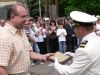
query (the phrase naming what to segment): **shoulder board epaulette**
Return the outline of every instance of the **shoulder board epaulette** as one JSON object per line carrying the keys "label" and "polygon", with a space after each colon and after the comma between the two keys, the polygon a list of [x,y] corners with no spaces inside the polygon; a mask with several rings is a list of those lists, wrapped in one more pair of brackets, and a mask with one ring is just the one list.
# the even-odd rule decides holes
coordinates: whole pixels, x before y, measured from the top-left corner
{"label": "shoulder board epaulette", "polygon": [[81,43],[79,47],[84,48],[86,45],[88,41],[86,41],[88,40],[84,41]]}

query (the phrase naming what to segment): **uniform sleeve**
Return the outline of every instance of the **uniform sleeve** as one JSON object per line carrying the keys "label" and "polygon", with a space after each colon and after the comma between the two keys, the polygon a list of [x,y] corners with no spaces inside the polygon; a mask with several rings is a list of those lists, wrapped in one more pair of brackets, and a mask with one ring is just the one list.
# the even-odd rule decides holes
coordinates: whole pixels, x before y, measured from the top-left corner
{"label": "uniform sleeve", "polygon": [[[83,51],[80,50],[76,52],[75,55],[74,60],[73,58],[73,62],[70,66],[64,65],[59,64],[61,65],[55,65],[55,68],[57,66],[56,70],[61,74],[70,75],[81,75],[81,73],[82,73],[87,69],[90,64],[90,60],[87,54],[88,53],[86,53]],[[59,67],[61,68],[58,68]]]}
{"label": "uniform sleeve", "polygon": [[10,45],[8,41],[7,43],[7,40],[3,39],[0,38],[0,66],[8,66],[8,65],[12,51],[10,46],[8,45]]}

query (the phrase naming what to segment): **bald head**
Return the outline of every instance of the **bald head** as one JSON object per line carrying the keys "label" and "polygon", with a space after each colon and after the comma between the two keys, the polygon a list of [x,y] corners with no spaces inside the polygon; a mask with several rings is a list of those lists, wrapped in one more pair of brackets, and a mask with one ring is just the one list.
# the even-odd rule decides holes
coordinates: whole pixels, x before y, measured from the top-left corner
{"label": "bald head", "polygon": [[15,5],[16,9],[18,15],[24,13],[26,13],[26,10],[24,6],[22,5],[17,4]]}

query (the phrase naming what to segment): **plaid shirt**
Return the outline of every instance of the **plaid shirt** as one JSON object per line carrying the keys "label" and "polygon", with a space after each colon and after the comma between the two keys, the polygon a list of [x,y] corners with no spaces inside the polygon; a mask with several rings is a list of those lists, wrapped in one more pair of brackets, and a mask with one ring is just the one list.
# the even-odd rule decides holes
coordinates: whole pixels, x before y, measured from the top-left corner
{"label": "plaid shirt", "polygon": [[23,30],[20,30],[20,34],[19,31],[17,29],[7,23],[6,23],[3,29],[0,33],[0,66],[5,66],[7,69],[8,74],[14,74],[19,73],[28,72],[28,68],[30,64],[30,50],[32,50],[32,48],[29,43],[25,33]]}

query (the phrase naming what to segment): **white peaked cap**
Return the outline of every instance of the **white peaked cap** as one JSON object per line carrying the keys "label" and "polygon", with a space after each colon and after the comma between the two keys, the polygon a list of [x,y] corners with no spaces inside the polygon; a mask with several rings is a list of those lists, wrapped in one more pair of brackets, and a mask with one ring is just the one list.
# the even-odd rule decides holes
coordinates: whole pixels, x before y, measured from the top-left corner
{"label": "white peaked cap", "polygon": [[93,16],[83,12],[77,11],[73,11],[70,13],[70,17],[74,20],[78,22],[88,23],[95,22],[97,21],[97,17]]}

